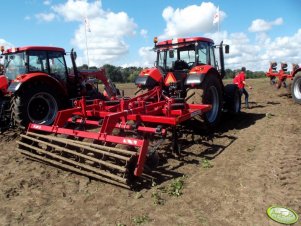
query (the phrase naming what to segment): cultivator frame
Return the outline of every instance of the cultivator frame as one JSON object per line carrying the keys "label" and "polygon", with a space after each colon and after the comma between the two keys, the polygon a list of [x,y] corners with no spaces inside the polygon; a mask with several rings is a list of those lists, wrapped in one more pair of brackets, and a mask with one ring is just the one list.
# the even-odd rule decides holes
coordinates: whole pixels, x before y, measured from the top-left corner
{"label": "cultivator frame", "polygon": [[131,184],[131,178],[141,176],[144,169],[146,158],[151,152],[151,148],[149,148],[149,143],[152,137],[165,137],[168,129],[172,128],[173,140],[173,148],[177,147],[177,126],[181,123],[206,112],[211,110],[211,105],[203,104],[187,104],[184,98],[175,98],[166,96],[163,94],[161,86],[157,86],[145,93],[132,98],[121,98],[117,100],[103,101],[105,100],[95,100],[87,104],[85,97],[74,102],[74,107],[70,109],[59,111],[53,125],[51,126],[30,123],[26,135],[21,135],[21,139],[18,142],[18,150],[31,158],[37,159],[87,176],[123,186]]}
{"label": "cultivator frame", "polygon": [[270,83],[271,85],[275,85],[277,89],[281,88],[282,86],[285,88],[287,88],[286,80],[289,79],[289,80],[293,80],[294,76],[294,72],[300,67],[296,64],[292,64],[292,71],[290,72],[287,71],[287,63],[282,62],[281,64],[281,68],[278,72],[277,69],[277,64],[276,62],[272,62],[271,61],[269,70],[270,71],[266,72],[266,77],[270,78]]}

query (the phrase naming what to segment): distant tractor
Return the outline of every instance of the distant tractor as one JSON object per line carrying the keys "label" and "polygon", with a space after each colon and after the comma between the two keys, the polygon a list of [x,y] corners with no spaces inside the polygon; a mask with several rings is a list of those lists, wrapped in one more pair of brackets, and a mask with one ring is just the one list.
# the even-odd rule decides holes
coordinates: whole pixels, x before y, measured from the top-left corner
{"label": "distant tractor", "polygon": [[0,77],[0,129],[3,130],[13,124],[17,127],[25,129],[30,122],[40,124],[51,125],[54,121],[58,111],[72,105],[70,99],[84,95],[94,99],[103,97],[98,91],[96,86],[91,83],[91,78],[96,78],[101,80],[105,83],[107,91],[110,97],[116,95],[116,90],[107,80],[104,76],[104,71],[100,70],[91,72],[85,71],[78,71],[75,63],[76,53],[71,50],[70,57],[71,55],[72,69],[70,73],[68,69],[65,58],[66,53],[64,49],[55,47],[35,46],[26,46],[28,47],[13,48],[5,50],[2,47],[2,53],[1,57],[4,58],[4,73]]}

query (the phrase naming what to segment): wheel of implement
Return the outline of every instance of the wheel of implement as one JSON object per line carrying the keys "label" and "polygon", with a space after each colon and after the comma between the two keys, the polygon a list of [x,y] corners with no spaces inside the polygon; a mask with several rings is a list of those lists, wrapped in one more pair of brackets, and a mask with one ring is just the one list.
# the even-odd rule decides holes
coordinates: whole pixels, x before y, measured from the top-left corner
{"label": "wheel of implement", "polygon": [[295,75],[291,89],[291,91],[292,97],[295,102],[299,104],[301,104],[301,72],[299,72]]}
{"label": "wheel of implement", "polygon": [[275,85],[276,83],[276,78],[277,77],[274,76],[270,77],[270,83],[271,85]]}

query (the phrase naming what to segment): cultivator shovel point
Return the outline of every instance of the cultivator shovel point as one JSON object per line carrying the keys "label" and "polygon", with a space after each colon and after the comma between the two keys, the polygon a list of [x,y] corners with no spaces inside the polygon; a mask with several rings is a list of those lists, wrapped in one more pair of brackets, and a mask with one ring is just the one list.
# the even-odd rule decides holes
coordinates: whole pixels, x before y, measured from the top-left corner
{"label": "cultivator shovel point", "polygon": [[172,98],[162,96],[162,91],[160,87],[155,88],[132,99],[127,99],[123,98],[111,101],[95,100],[90,104],[86,104],[85,96],[80,100],[74,102],[75,107],[70,109],[60,111],[57,115],[54,124],[50,126],[35,124],[30,124],[26,135],[21,135],[21,139],[18,142],[18,150],[23,154],[31,158],[46,162],[52,165],[84,175],[93,178],[118,185],[127,187],[131,185],[131,179],[142,175],[145,163],[149,150],[149,139],[156,137],[165,137],[168,127],[176,128],[178,124],[211,109],[211,105],[189,105],[184,102],[180,104]]}

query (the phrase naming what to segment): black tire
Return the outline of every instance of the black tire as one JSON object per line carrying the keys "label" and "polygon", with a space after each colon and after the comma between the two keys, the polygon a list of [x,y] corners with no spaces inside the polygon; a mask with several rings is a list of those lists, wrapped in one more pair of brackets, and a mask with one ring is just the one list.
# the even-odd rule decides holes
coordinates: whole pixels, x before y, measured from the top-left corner
{"label": "black tire", "polygon": [[277,81],[276,82],[276,78],[277,77],[274,76],[270,77],[270,85],[275,85]]}
{"label": "black tire", "polygon": [[301,104],[301,72],[298,72],[295,76],[292,84],[291,91],[292,97],[295,102],[299,104]]}
{"label": "black tire", "polygon": [[[195,94],[188,101],[188,103],[201,104],[211,104],[212,108],[210,112],[205,113],[200,117],[197,116],[194,118],[200,121],[204,121],[208,129],[214,129],[219,123],[221,115],[222,104],[223,100],[222,93],[222,84],[219,78],[214,74],[209,74],[207,75],[206,75],[205,79],[201,85],[200,89],[193,89],[188,92],[194,92]],[[188,96],[191,94],[189,93],[186,95]]]}
{"label": "black tire", "polygon": [[30,122],[38,124],[49,125],[53,123],[54,121],[60,106],[60,103],[58,98],[53,91],[49,89],[46,85],[42,85],[33,87],[23,89],[14,96],[12,106],[12,116],[16,126],[23,129],[27,127]]}
{"label": "black tire", "polygon": [[234,114],[239,114],[241,109],[241,97],[239,89],[238,89],[237,85],[233,84],[229,84],[225,86],[224,90],[225,108],[227,111],[228,112]]}

